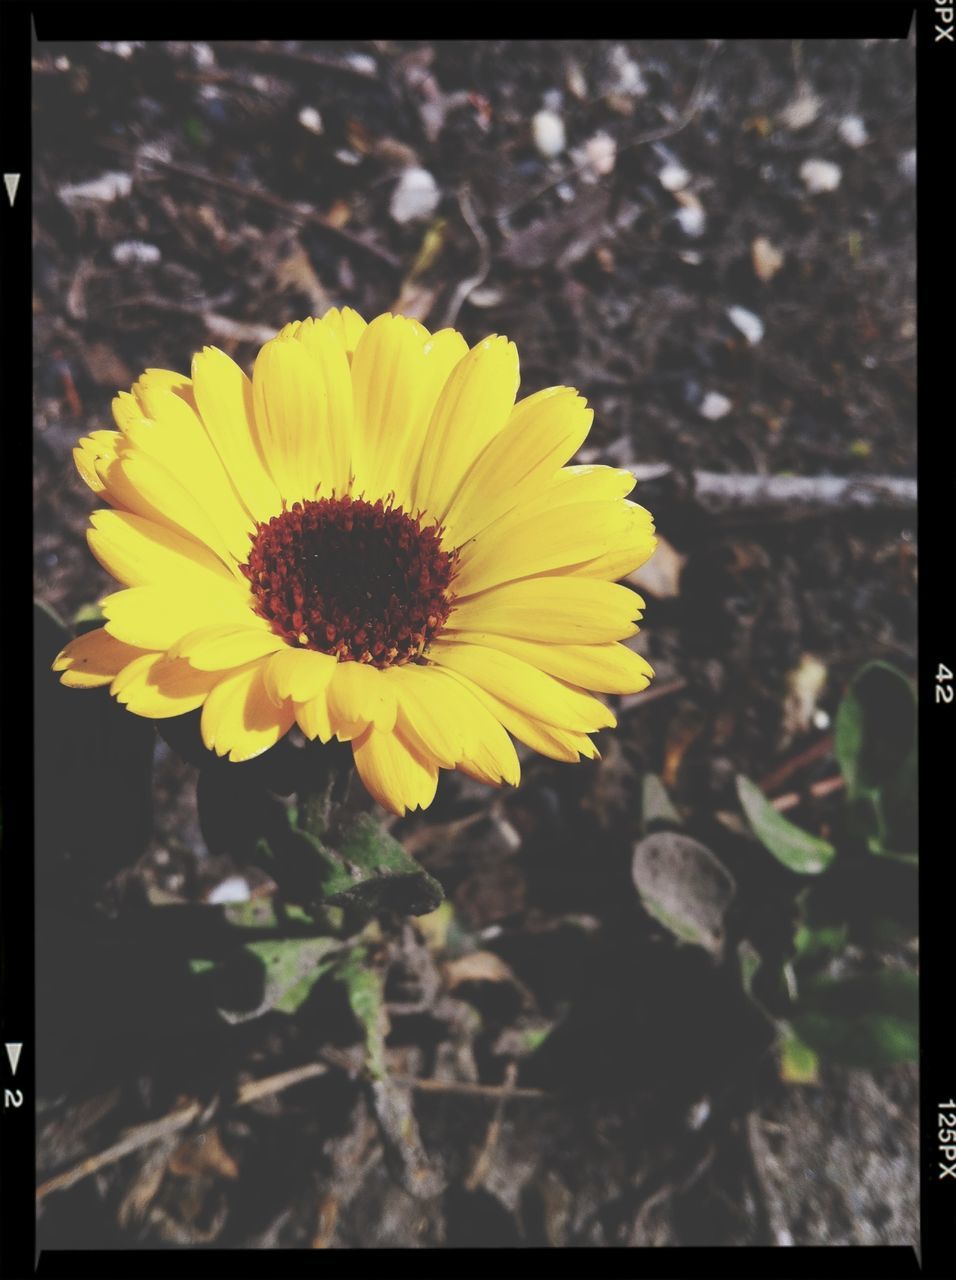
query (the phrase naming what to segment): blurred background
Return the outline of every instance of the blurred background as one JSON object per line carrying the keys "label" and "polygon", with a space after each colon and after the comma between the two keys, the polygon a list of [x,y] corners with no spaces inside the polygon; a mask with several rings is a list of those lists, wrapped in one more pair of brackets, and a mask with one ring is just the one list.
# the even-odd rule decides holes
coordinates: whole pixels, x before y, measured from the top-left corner
{"label": "blurred background", "polygon": [[[45,1189],[39,1208],[43,1248],[209,1243],[225,1247],[512,1244],[910,1244],[918,1239],[917,1084],[906,1009],[865,1003],[887,974],[909,981],[918,955],[904,854],[864,860],[854,769],[834,724],[858,712],[884,741],[910,732],[904,680],[915,672],[914,48],[911,41],[642,41],[38,44],[34,59],[35,576],[39,621],[40,1181],[106,1151],[95,1172]],[[269,899],[269,879],[198,808],[219,778],[100,696],[62,691],[47,671],[68,627],[88,625],[111,582],[85,548],[91,498],[69,456],[78,436],[112,425],[109,400],[149,366],[188,371],[192,352],[213,343],[249,369],[258,347],[286,322],[335,306],[404,313],[475,340],[502,332],[518,344],[524,395],[553,384],[575,385],[595,408],[595,426],[577,461],[632,466],[661,535],[657,555],[630,580],[648,602],[637,646],[658,673],[647,693],[614,700],[620,729],[598,737],[603,760],[570,766],[527,755],[520,790],[505,795],[444,773],[434,807],[391,828],[444,887],[449,902],[433,916],[383,929],[388,1063],[413,1124],[403,1150],[348,1057],[360,1034],[347,1000],[319,983],[298,1009],[224,1022],[196,996],[185,957],[146,922],[173,910],[201,932],[224,905]],[[771,810],[840,852],[842,914],[808,905],[792,834],[743,802],[737,775],[752,779]],[[834,1009],[791,1017],[807,956],[812,979],[853,981],[853,1035],[819,1030]],[[247,1085],[313,1062],[325,1068],[258,1094]],[[189,1126],[137,1129],[195,1103]],[[647,840],[663,838],[663,871],[648,872]],[[128,1129],[140,1136],[124,1155],[109,1150]]]}

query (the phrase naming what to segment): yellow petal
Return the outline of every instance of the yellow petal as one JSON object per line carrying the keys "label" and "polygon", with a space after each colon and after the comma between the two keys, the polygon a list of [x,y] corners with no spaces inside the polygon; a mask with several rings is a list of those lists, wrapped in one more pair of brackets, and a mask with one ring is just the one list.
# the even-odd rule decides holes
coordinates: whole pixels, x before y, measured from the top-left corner
{"label": "yellow petal", "polygon": [[620,643],[596,644],[551,644],[518,639],[495,634],[468,632],[461,635],[474,643],[501,650],[575,686],[604,693],[625,694],[640,691],[647,687],[654,672],[642,656]]}
{"label": "yellow petal", "polygon": [[214,347],[207,347],[194,357],[192,366],[193,384],[197,405],[209,437],[247,510],[257,520],[263,522],[281,510],[281,499],[258,450],[254,416],[252,383],[243,370],[222,351]]}
{"label": "yellow petal", "polygon": [[220,678],[219,673],[199,672],[182,659],[170,659],[164,654],[146,654],[130,663],[117,675],[112,684],[111,691],[132,713],[149,718],[167,718],[186,713],[199,707]]}
{"label": "yellow petal", "polygon": [[144,654],[144,650],[118,640],[101,627],[78,636],[69,642],[57,656],[52,665],[53,671],[62,672],[61,683],[73,688],[91,688],[108,684],[126,665]]}
{"label": "yellow petal", "polygon": [[73,457],[78,473],[91,490],[105,500],[115,504],[116,500],[107,487],[97,467],[97,461],[106,465],[116,458],[117,444],[122,440],[121,432],[108,430],[98,430],[82,438],[73,450]]}
{"label": "yellow petal", "polygon": [[352,375],[354,383],[356,429],[353,455],[354,491],[373,501],[388,494],[384,481],[390,455],[403,448],[406,434],[414,419],[418,387],[425,362],[423,338],[419,327],[405,317],[383,314],[375,318],[362,333],[352,361]]}
{"label": "yellow petal", "polygon": [[556,643],[599,644],[626,638],[637,632],[635,621],[644,605],[642,598],[625,586],[583,577],[552,575],[505,584],[453,605],[444,630],[460,632],[492,632],[517,638]]}
{"label": "yellow petal", "polygon": [[165,466],[153,457],[140,451],[122,452],[111,462],[97,463],[97,468],[110,492],[119,506],[145,518],[191,536],[211,549],[239,581],[244,581],[235,559],[216,527],[195,497],[188,492]]}
{"label": "yellow petal", "polygon": [[338,731],[338,721],[352,727],[373,723],[378,728],[388,733],[394,726],[397,712],[395,692],[391,684],[385,680],[383,672],[366,664],[350,661],[337,663],[331,681],[328,694],[330,713]]}
{"label": "yellow petal", "polygon": [[465,676],[490,695],[527,716],[546,725],[583,732],[591,732],[617,724],[613,713],[598,700],[534,668],[530,664],[501,651],[475,644],[437,641],[430,647],[429,658],[444,668]]}
{"label": "yellow petal", "polygon": [[336,336],[343,346],[350,360],[353,356],[362,333],[366,327],[366,321],[355,311],[348,306],[341,309],[332,308],[323,315],[321,323],[329,328]]}
{"label": "yellow petal", "polygon": [[516,785],[521,772],[513,745],[499,723],[451,674],[435,666],[408,665],[391,669],[385,674],[396,683],[398,694],[398,727],[403,736],[422,755],[449,769],[463,762],[470,765],[472,774],[479,774],[483,780],[496,784],[506,781]]}
{"label": "yellow petal", "polygon": [[320,366],[299,341],[273,339],[261,349],[253,370],[253,395],[256,425],[260,449],[285,504],[313,498],[319,485],[331,487],[335,473],[336,460],[329,434],[330,409],[329,394]]}
{"label": "yellow petal", "polygon": [[337,663],[334,656],[307,649],[295,649],[287,646],[275,653],[267,665],[264,677],[267,691],[278,703],[290,698],[296,702],[308,702],[324,694],[333,676]]}
{"label": "yellow petal", "polygon": [[551,387],[523,399],[514,408],[504,429],[491,440],[477,459],[444,518],[448,544],[460,545],[546,485],[557,470],[579,449],[588,433],[594,415],[585,402],[571,387]]}
{"label": "yellow petal", "polygon": [[304,735],[310,740],[318,739],[323,743],[327,743],[332,737],[334,732],[329,715],[327,692],[324,690],[307,701],[294,703],[296,720]]}
{"label": "yellow petal", "polygon": [[415,508],[423,508],[430,516],[440,516],[447,510],[474,461],[490,440],[503,429],[512,410],[519,382],[518,358],[515,346],[503,337],[495,336],[481,341],[457,364],[439,396],[425,439],[414,499]]}
{"label": "yellow petal", "polygon": [[231,623],[238,625],[251,624],[255,617],[248,605],[243,603],[238,595],[231,599],[224,595],[200,593],[182,588],[139,586],[115,592],[99,602],[106,618],[106,628],[108,632],[126,643],[153,650],[167,650],[185,635],[201,626]]}
{"label": "yellow petal", "polygon": [[239,499],[218,455],[198,416],[176,392],[160,387],[149,386],[141,395],[150,417],[129,422],[124,429],[125,436],[134,449],[148,454],[166,467],[199,504],[215,526],[232,555],[241,562],[248,556],[254,523]]}
{"label": "yellow petal", "polygon": [[649,512],[636,504],[625,502],[626,507],[633,509],[635,515],[631,525],[603,555],[570,567],[567,571],[570,575],[612,580],[620,579],[645,563],[653,554],[658,543],[654,533],[654,524]]}
{"label": "yellow petal", "polygon": [[572,763],[578,761],[582,752],[592,759],[596,749],[585,734],[543,723],[527,712],[502,700],[458,671],[453,674],[513,736],[541,754],[557,760]]}
{"label": "yellow petal", "polygon": [[93,553],[106,570],[126,586],[162,585],[172,587],[185,582],[200,591],[224,592],[233,596],[242,589],[220,560],[204,545],[164,525],[126,511],[102,509],[92,513],[87,539]]}
{"label": "yellow petal", "polygon": [[428,425],[439,396],[452,370],[467,353],[468,347],[461,335],[450,329],[431,335],[420,324],[405,317],[385,315],[377,318],[365,331],[356,349],[352,368],[356,391],[356,419],[360,454],[356,457],[354,490],[372,498],[394,493],[396,505],[410,511],[413,489]]}
{"label": "yellow petal", "polygon": [[433,800],[437,784],[437,765],[421,756],[395,732],[384,731],[371,725],[353,743],[353,754],[357,771],[367,789],[383,807],[401,816],[409,809],[426,808]]}
{"label": "yellow petal", "polygon": [[466,735],[465,727],[454,703],[450,678],[437,668],[410,664],[386,670],[385,679],[395,687],[398,712],[396,723],[404,737],[424,756],[433,759],[444,768],[452,768],[464,756]]}
{"label": "yellow petal", "polygon": [[461,549],[460,564],[453,587],[460,599],[498,584],[580,563],[606,553],[621,542],[640,519],[630,507],[619,501],[591,501],[525,514],[517,511],[479,533]]}
{"label": "yellow petal", "polygon": [[316,364],[321,382],[327,393],[327,414],[324,424],[324,452],[320,453],[319,466],[324,469],[319,478],[319,496],[342,495],[347,491],[351,472],[354,429],[353,383],[348,360],[340,339],[336,336],[331,327],[307,318],[299,327],[294,336]]}
{"label": "yellow petal", "polygon": [[266,692],[263,677],[265,661],[259,661],[219,681],[204,702],[201,724],[202,737],[207,748],[235,762],[245,761],[261,754],[274,745],[288,730],[294,721],[293,703],[287,702],[278,708]]}
{"label": "yellow petal", "polygon": [[148,404],[148,395],[155,390],[178,390],[188,402],[192,402],[192,391],[191,382],[188,376],[175,371],[156,368],[147,368],[133,386],[133,393],[145,408]]}
{"label": "yellow petal", "polygon": [[205,671],[220,671],[236,668],[252,661],[272,654],[286,646],[285,640],[272,631],[264,621],[259,627],[229,623],[200,627],[184,636],[170,648],[170,656],[185,657],[194,668]]}

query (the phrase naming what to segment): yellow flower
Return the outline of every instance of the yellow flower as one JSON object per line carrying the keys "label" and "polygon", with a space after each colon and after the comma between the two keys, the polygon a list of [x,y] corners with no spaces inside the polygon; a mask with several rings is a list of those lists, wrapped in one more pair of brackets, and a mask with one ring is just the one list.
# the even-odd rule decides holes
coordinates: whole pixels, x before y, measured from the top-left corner
{"label": "yellow flower", "polygon": [[655,545],[650,514],[625,498],[635,483],[629,472],[605,466],[566,466],[587,436],[593,414],[573,388],[551,387],[514,403],[519,383],[517,352],[505,337],[491,336],[470,349],[454,329],[430,333],[416,321],[385,313],[369,324],[348,308],[287,326],[260,350],[251,379],[222,351],[207,347],[194,358],[190,377],[152,368],[112,403],[118,431],[96,430],[73,451],[82,478],[108,506],[93,513],[87,541],[98,560],[124,586],[101,601],[106,626],[74,639],[53,662],[65,685],[106,686],[132,713],[157,719],[202,708],[201,731],[207,748],[238,762],[271,748],[296,722],[308,739],[351,741],[357,770],[374,798],[398,814],[432,802],[439,768],[456,768],[487,783],[517,783],[520,770],[511,735],[549,757],[569,761],[598,755],[589,735],[616,722],[604,703],[585,690],[622,694],[643,689],[653,673],[646,662],[619,641],[634,634],[641,598],[614,581],[646,561]]}

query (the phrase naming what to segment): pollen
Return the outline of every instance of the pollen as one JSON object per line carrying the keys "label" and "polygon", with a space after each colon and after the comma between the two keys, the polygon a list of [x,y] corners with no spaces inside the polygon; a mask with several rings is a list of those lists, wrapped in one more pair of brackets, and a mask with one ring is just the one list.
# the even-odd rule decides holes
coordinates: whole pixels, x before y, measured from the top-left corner
{"label": "pollen", "polygon": [[442,548],[440,527],[410,515],[387,499],[372,503],[347,495],[295,503],[291,508],[258,525],[249,559],[242,568],[253,590],[258,614],[291,644],[382,668],[403,664],[419,656],[445,625],[453,602],[450,589],[457,566],[457,553]]}

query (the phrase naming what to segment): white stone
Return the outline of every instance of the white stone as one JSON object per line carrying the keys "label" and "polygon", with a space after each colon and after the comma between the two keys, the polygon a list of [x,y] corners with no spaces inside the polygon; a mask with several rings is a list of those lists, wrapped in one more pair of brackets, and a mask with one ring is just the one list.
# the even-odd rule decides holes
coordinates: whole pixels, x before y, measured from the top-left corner
{"label": "white stone", "polygon": [[119,171],[111,171],[83,183],[63,185],[57,189],[60,197],[66,204],[81,203],[85,201],[102,202],[110,202],[129,195],[132,188],[132,178],[130,174]]}
{"label": "white stone", "polygon": [[646,95],[648,90],[639,65],[631,58],[625,46],[619,44],[611,51],[610,60],[614,78],[613,91],[635,97],[642,97]]}
{"label": "white stone", "polygon": [[434,177],[427,170],[420,168],[409,168],[403,172],[392,194],[390,205],[390,212],[393,219],[403,225],[410,222],[428,218],[436,209],[442,197]]}
{"label": "white stone", "polygon": [[251,896],[250,886],[244,877],[236,875],[226,878],[206,894],[205,901],[211,905],[217,905],[250,901]]}
{"label": "white stone", "polygon": [[757,345],[764,335],[765,329],[762,320],[754,313],[740,306],[732,306],[726,312],[731,322],[744,336],[751,346]]}
{"label": "white stone", "polygon": [[661,184],[667,191],[674,192],[680,190],[687,186],[691,179],[689,172],[678,163],[672,162],[665,165],[658,174],[658,178]]}
{"label": "white stone", "polygon": [[587,165],[596,176],[601,177],[608,175],[613,171],[616,163],[617,147],[615,139],[605,131],[601,130],[588,139],[584,146],[584,154]]}
{"label": "white stone", "polygon": [[702,207],[699,203],[685,205],[679,209],[676,215],[679,224],[686,235],[696,238],[703,234],[706,223],[706,216]]}
{"label": "white stone", "polygon": [[563,119],[555,111],[544,109],[535,114],[532,121],[532,134],[534,143],[540,154],[547,158],[555,158],[565,149],[566,141],[565,129]]}
{"label": "white stone", "polygon": [[110,255],[118,265],[151,265],[159,262],[161,258],[161,250],[155,245],[133,240],[120,242],[114,245]]}
{"label": "white stone", "polygon": [[797,131],[807,127],[816,120],[823,102],[808,86],[804,85],[800,89],[795,97],[783,110],[780,114],[781,122],[792,131]]}
{"label": "white stone", "polygon": [[846,145],[855,149],[864,145],[870,139],[861,116],[849,115],[842,119],[838,127],[839,136]]}
{"label": "white stone", "polygon": [[301,109],[298,114],[298,121],[305,128],[314,134],[318,135],[323,132],[323,123],[322,118],[318,110],[314,107],[310,106],[306,106]]}
{"label": "white stone", "polygon": [[842,171],[840,166],[830,161],[818,159],[808,159],[800,166],[800,176],[809,193],[816,194],[834,191],[839,187],[842,177]]}
{"label": "white stone", "polygon": [[721,393],[712,391],[705,395],[699,407],[699,413],[708,420],[715,421],[725,417],[730,411],[733,403]]}

